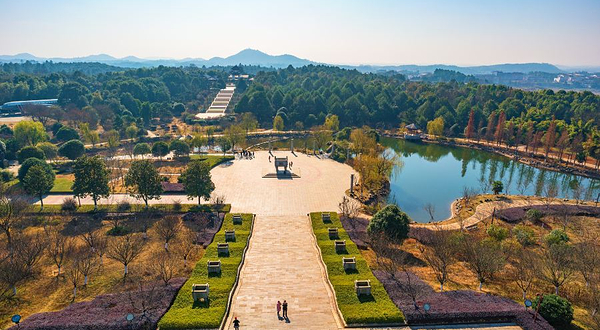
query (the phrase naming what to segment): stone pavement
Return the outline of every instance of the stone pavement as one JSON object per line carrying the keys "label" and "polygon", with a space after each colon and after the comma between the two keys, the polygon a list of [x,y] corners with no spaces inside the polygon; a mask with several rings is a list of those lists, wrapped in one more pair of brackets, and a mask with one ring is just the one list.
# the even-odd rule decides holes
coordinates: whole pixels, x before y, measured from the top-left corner
{"label": "stone pavement", "polygon": [[[234,294],[231,312],[226,323],[228,329],[233,329],[231,323],[234,317],[238,317],[244,329],[338,329],[343,325],[336,310],[334,294],[330,289],[313,236],[307,213],[322,210],[337,211],[337,207],[350,183],[351,168],[333,161],[300,154],[295,156],[288,152],[276,152],[277,157],[286,156],[294,163],[293,170],[301,178],[290,179],[262,178],[266,174],[274,171],[273,163],[269,163],[269,152],[256,152],[256,159],[235,161],[233,165],[217,167],[212,172],[216,188],[215,193],[225,195],[227,203],[232,203],[232,212],[251,212],[256,214],[253,233],[240,278],[240,283]],[[276,302],[285,300],[289,303],[289,323],[276,317]]]}

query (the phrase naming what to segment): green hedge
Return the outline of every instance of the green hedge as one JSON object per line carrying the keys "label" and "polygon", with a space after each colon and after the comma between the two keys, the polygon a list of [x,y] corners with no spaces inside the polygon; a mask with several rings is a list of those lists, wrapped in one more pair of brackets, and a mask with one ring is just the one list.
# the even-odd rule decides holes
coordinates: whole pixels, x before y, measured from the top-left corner
{"label": "green hedge", "polygon": [[[372,273],[369,266],[357,247],[343,228],[337,213],[331,211],[331,223],[323,223],[320,212],[310,214],[313,230],[320,248],[323,260],[327,268],[329,279],[334,288],[338,306],[347,324],[355,325],[360,324],[381,324],[404,323],[404,316],[389,297],[383,286]],[[372,288],[372,297],[359,299],[355,292],[354,280],[370,280]],[[335,253],[334,240],[329,239],[328,228],[338,228],[339,240],[346,240],[346,254]],[[343,268],[342,257],[356,257],[357,273],[347,273]]]}
{"label": "green hedge", "polygon": [[[196,212],[210,212],[214,211],[211,204],[203,204],[199,206],[196,204],[181,204],[181,208],[177,213]],[[62,213],[60,204],[50,204],[52,205],[44,204],[44,210],[39,211],[39,206],[33,208],[35,214],[57,214]],[[156,211],[169,212],[175,212],[173,209],[173,204],[151,204],[149,208]],[[98,206],[98,212],[117,212],[117,203],[108,205],[102,204]],[[94,211],[94,205],[83,204],[74,212],[78,214],[93,213]],[[131,204],[131,208],[128,212],[140,212],[145,211],[145,204]],[[231,208],[231,204],[225,204],[220,212],[225,213],[229,212]]]}
{"label": "green hedge", "polygon": [[191,155],[189,160],[201,160],[207,162],[211,169],[222,163],[236,159],[233,157],[235,156],[225,156],[205,155]]}
{"label": "green hedge", "polygon": [[[243,252],[250,234],[253,218],[252,214],[242,214],[243,221],[241,225],[233,225],[232,214],[227,214],[221,229],[215,236],[213,243],[208,246],[203,257],[197,263],[190,277],[180,290],[173,304],[159,322],[160,330],[181,329],[215,329],[219,327],[225,314],[230,293],[236,280],[238,268],[242,260]],[[209,304],[193,303],[191,291],[192,284],[202,284],[209,283]],[[217,243],[225,242],[225,230],[235,229],[236,235],[236,242],[230,242],[230,257],[217,256]],[[221,260],[222,273],[220,277],[208,277],[207,260]]]}

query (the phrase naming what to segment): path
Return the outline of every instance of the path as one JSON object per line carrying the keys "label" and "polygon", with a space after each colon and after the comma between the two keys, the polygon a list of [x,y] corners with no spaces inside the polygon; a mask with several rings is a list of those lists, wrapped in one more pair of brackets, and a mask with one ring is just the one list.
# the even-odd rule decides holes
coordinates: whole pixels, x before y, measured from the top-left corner
{"label": "path", "polygon": [[[335,211],[350,183],[351,168],[331,160],[324,160],[302,154],[295,156],[288,152],[276,152],[277,156],[288,156],[293,163],[294,172],[302,176],[297,179],[262,178],[264,174],[274,171],[273,163],[269,163],[268,152],[258,151],[254,160],[237,160],[230,166],[217,167],[212,171],[217,193],[226,196],[227,203],[232,203],[232,212],[244,211],[257,214],[252,237],[240,278],[240,283],[235,292],[230,316],[226,324],[230,330],[232,317],[238,317],[246,329],[338,329],[341,325],[335,306],[334,294],[329,287],[306,213],[323,210]],[[290,308],[289,315],[290,323],[278,320],[275,310],[276,301],[288,300]]]}

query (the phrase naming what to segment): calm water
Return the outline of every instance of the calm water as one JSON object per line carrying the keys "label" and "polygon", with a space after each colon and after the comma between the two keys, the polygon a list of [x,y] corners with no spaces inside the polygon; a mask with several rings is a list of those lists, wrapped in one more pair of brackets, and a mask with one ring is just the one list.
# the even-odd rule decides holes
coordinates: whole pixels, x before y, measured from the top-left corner
{"label": "calm water", "polygon": [[395,202],[417,222],[428,222],[430,217],[423,207],[427,202],[435,205],[435,220],[442,220],[450,217],[450,204],[456,199],[462,196],[464,186],[480,191],[491,192],[490,181],[501,180],[509,194],[543,195],[548,187],[555,187],[559,197],[573,197],[573,187],[579,186],[580,195],[588,199],[595,199],[600,190],[600,182],[578,176],[537,169],[491,153],[463,148],[409,142],[402,140],[382,137],[381,143],[388,148],[386,152],[395,152],[403,164],[397,167],[391,177],[391,189],[390,200]]}

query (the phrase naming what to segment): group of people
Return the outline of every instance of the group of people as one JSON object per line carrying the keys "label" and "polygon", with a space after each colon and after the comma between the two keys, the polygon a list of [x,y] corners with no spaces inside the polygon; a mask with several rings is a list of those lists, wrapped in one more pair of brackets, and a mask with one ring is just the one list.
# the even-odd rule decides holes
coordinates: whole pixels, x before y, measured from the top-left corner
{"label": "group of people", "polygon": [[234,156],[237,156],[239,153],[240,159],[246,158],[244,159],[253,159],[255,156],[253,151],[249,151],[244,149],[243,150],[238,153],[239,152],[234,151]]}
{"label": "group of people", "polygon": [[[288,314],[288,304],[286,300],[284,300],[282,304],[281,301],[277,301],[276,309],[277,311],[277,316],[280,321],[284,320],[289,323]],[[241,321],[236,317],[234,317],[233,324],[235,330],[239,329]]]}

